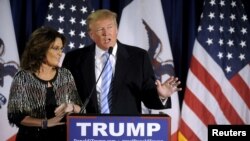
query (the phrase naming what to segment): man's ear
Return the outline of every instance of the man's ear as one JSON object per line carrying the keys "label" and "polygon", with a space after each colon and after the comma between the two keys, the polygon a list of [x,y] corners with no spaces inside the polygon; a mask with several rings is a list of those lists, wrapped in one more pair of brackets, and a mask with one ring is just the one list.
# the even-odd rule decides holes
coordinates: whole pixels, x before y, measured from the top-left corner
{"label": "man's ear", "polygon": [[93,34],[90,30],[88,33],[89,37],[93,40]]}

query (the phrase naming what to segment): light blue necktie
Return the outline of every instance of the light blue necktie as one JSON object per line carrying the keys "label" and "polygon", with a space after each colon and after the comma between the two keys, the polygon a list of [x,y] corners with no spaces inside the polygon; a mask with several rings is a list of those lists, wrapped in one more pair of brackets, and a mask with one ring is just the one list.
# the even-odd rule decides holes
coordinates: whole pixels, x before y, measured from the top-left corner
{"label": "light blue necktie", "polygon": [[104,66],[107,60],[107,63],[103,71],[102,77],[101,92],[100,96],[101,98],[101,113],[107,114],[110,113],[109,104],[109,96],[108,96],[110,91],[110,87],[112,79],[112,65],[109,59],[109,55],[108,53],[104,53],[102,56],[104,64],[103,62]]}

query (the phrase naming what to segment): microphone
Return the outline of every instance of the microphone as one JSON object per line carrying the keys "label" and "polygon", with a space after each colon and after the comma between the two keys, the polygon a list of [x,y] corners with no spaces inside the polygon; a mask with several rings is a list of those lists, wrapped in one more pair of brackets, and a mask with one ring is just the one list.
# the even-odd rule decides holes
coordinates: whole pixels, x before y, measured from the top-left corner
{"label": "microphone", "polygon": [[93,94],[94,90],[95,88],[96,90],[96,86],[99,81],[100,78],[104,70],[104,68],[105,68],[109,58],[110,58],[111,53],[112,55],[113,47],[109,47],[108,51],[109,55],[108,53],[108,58],[105,63],[103,68],[102,69],[100,74],[96,82],[91,91],[89,95],[85,101],[82,107],[81,108],[80,113],[86,113],[86,108],[89,102],[89,101]]}
{"label": "microphone", "polygon": [[112,54],[113,48],[114,47],[109,47],[108,52],[110,57],[110,54]]}

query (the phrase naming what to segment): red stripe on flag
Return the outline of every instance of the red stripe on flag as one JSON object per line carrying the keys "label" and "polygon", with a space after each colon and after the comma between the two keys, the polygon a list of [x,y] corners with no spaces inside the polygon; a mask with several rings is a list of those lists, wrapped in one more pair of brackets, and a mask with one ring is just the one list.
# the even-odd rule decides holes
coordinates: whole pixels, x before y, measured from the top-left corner
{"label": "red stripe on flag", "polygon": [[241,77],[238,73],[237,75],[236,75],[230,80],[231,84],[235,87],[236,90],[242,98],[243,100],[246,104],[249,109],[250,109],[250,89],[249,87]]}
{"label": "red stripe on flag", "polygon": [[180,122],[181,127],[179,131],[180,131],[183,136],[187,139],[191,141],[199,141],[200,140],[196,135],[191,129],[192,128],[188,128],[190,127],[185,123],[186,122],[181,119]]}
{"label": "red stripe on flag", "polygon": [[16,141],[16,134],[12,136],[8,139],[6,140],[9,141]]}
{"label": "red stripe on flag", "polygon": [[171,135],[171,141],[178,141],[178,132],[177,131],[172,134]]}
{"label": "red stripe on flag", "polygon": [[198,116],[203,123],[204,125],[211,124],[216,124],[216,122],[213,114],[210,112],[209,111],[199,99],[197,99],[197,97],[187,88],[185,92],[186,95],[185,100],[186,104],[190,107],[192,107],[192,111]]}
{"label": "red stripe on flag", "polygon": [[221,87],[223,87],[223,84],[222,86],[216,82],[215,80],[208,72],[198,61],[195,57],[192,57],[192,64],[190,68],[191,70],[201,82],[210,92],[218,102],[219,105],[223,111],[224,114],[231,124],[232,123],[242,124],[244,123],[241,118],[235,110],[234,108],[224,95],[221,89]]}

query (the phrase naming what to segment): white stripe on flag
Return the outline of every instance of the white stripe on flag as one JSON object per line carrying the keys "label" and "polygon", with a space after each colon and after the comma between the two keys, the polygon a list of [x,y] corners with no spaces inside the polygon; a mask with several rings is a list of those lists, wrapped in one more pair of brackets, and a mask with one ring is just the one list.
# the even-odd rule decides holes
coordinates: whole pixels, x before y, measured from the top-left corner
{"label": "white stripe on flag", "polygon": [[207,130],[206,125],[204,125],[202,121],[201,121],[199,117],[197,117],[195,113],[193,111],[189,106],[187,106],[185,102],[183,102],[182,113],[182,114],[187,115],[189,115],[184,118],[181,119],[184,120],[184,121],[199,138],[201,138],[205,139],[201,141],[206,141],[207,137]]}
{"label": "white stripe on flag", "polygon": [[241,77],[248,86],[250,86],[250,73],[249,72],[250,68],[250,64],[248,65],[246,65],[239,73]]}
{"label": "white stripe on flag", "polygon": [[[208,90],[208,89],[205,88],[197,78],[190,70],[189,73],[187,86],[194,95],[195,93],[195,97],[201,101],[204,105],[213,115],[216,115],[221,118],[217,119],[215,119],[217,123],[229,123],[223,114],[223,112],[220,108],[217,101],[216,100]],[[207,94],[204,94],[205,93]]]}

